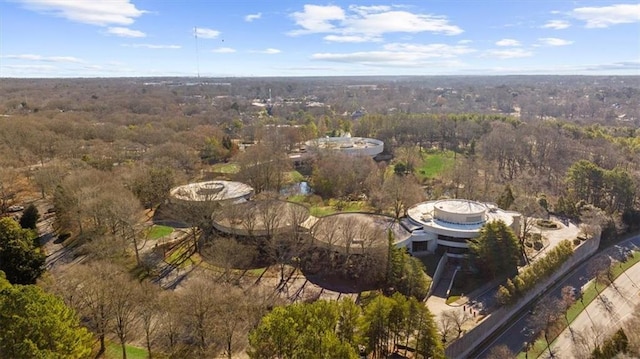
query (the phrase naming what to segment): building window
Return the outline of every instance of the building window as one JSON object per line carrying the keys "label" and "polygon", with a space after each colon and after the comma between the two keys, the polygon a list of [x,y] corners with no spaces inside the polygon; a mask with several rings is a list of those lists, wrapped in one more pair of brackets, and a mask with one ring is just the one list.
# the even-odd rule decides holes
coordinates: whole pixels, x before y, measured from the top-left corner
{"label": "building window", "polygon": [[429,241],[424,241],[416,242],[418,241],[413,241],[412,244],[412,252],[419,252],[428,251],[428,247]]}
{"label": "building window", "polygon": [[482,223],[483,221],[482,216],[474,216],[472,217],[467,217],[466,220],[467,223]]}

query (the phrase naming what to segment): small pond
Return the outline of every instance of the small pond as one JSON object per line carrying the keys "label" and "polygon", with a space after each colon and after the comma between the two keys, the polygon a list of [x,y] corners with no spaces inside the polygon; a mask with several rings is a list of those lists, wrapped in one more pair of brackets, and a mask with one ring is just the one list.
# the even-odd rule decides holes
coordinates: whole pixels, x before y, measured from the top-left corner
{"label": "small pond", "polygon": [[313,193],[312,189],[308,182],[304,181],[296,183],[294,183],[286,186],[281,190],[281,194],[286,196],[299,195],[308,195],[312,193]]}

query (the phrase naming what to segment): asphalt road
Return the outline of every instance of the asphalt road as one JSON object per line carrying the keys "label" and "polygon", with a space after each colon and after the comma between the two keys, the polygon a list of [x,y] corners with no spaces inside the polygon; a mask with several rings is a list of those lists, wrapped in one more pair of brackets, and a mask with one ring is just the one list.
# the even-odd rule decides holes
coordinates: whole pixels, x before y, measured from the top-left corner
{"label": "asphalt road", "polygon": [[640,262],[627,270],[615,280],[613,284],[605,288],[603,286],[598,297],[588,305],[586,309],[571,323],[571,330],[565,329],[552,345],[552,351],[564,359],[583,358],[589,356],[593,348],[594,341],[600,341],[619,328],[621,323],[635,313],[636,306],[640,300],[638,296],[640,289],[637,284],[632,278],[640,278]]}
{"label": "asphalt road", "polygon": [[615,245],[598,252],[590,259],[584,262],[567,275],[560,281],[553,286],[536,301],[529,306],[524,308],[509,324],[494,334],[490,340],[477,348],[470,356],[472,358],[485,358],[492,347],[503,345],[507,346],[512,352],[517,353],[521,351],[524,347],[525,343],[534,340],[538,333],[532,333],[530,329],[531,314],[530,309],[534,308],[538,301],[546,297],[556,298],[560,298],[562,288],[566,286],[571,286],[575,288],[581,288],[593,278],[593,263],[600,258],[606,259],[615,258],[619,258],[627,251],[640,248],[640,233]]}

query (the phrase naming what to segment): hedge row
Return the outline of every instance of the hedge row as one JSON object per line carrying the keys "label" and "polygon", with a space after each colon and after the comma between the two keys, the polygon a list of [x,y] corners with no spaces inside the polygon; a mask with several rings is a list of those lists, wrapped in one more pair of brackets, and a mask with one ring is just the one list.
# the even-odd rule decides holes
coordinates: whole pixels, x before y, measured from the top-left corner
{"label": "hedge row", "polygon": [[548,254],[542,258],[532,263],[512,279],[507,279],[506,285],[501,285],[497,293],[497,301],[503,305],[508,305],[514,303],[520,297],[532,288],[541,280],[549,276],[561,266],[573,253],[573,244],[568,240],[562,240],[557,246],[550,250]]}

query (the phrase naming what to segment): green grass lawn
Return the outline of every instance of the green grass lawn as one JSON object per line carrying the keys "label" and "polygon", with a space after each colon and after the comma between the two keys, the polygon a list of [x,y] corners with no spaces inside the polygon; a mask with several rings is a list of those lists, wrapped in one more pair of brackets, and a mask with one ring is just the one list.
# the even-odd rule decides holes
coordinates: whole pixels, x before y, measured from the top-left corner
{"label": "green grass lawn", "polygon": [[337,212],[334,207],[326,206],[314,206],[310,208],[310,214],[316,217],[321,217],[329,215]]}
{"label": "green grass lawn", "polygon": [[264,268],[256,268],[247,270],[247,274],[257,277],[261,276],[268,268],[266,267],[262,267]]}
{"label": "green grass lawn", "polygon": [[285,183],[297,183],[305,181],[305,177],[297,171],[293,170],[285,173]]}
{"label": "green grass lawn", "polygon": [[442,152],[440,151],[434,152],[431,151],[423,153],[423,162],[415,171],[417,176],[421,181],[430,178],[435,178],[442,174],[442,172],[454,166],[454,153],[451,151],[446,151]]}
{"label": "green grass lawn", "polygon": [[191,247],[183,244],[176,248],[165,258],[165,262],[171,264],[179,266],[181,268],[183,268],[198,264],[201,260],[198,254],[190,253],[187,251],[191,251]]}
{"label": "green grass lawn", "polygon": [[458,295],[450,295],[446,300],[446,304],[449,305],[452,303],[453,303],[459,299],[460,299],[460,296]]}
{"label": "green grass lawn", "polygon": [[338,200],[330,199],[328,205],[315,205],[310,207],[310,214],[317,217],[321,217],[340,212],[371,212],[372,210],[365,201],[347,201],[343,203],[344,207],[340,210],[337,209]]}
{"label": "green grass lawn", "polygon": [[228,174],[234,174],[239,172],[239,166],[235,163],[217,163],[213,165],[212,164],[211,168],[213,172],[223,173]]}
{"label": "green grass lawn", "polygon": [[287,197],[287,200],[296,203],[305,204],[307,200],[307,196],[302,194],[297,194]]}
{"label": "green grass lawn", "polygon": [[165,236],[168,235],[173,232],[174,229],[172,227],[160,225],[153,225],[150,229],[148,235],[149,239],[155,240]]}
{"label": "green grass lawn", "polygon": [[[105,354],[105,359],[117,359],[122,358],[122,351],[121,346],[117,343],[112,342],[108,342]],[[126,347],[127,359],[145,359],[148,357],[148,353],[145,349],[127,345]]]}

